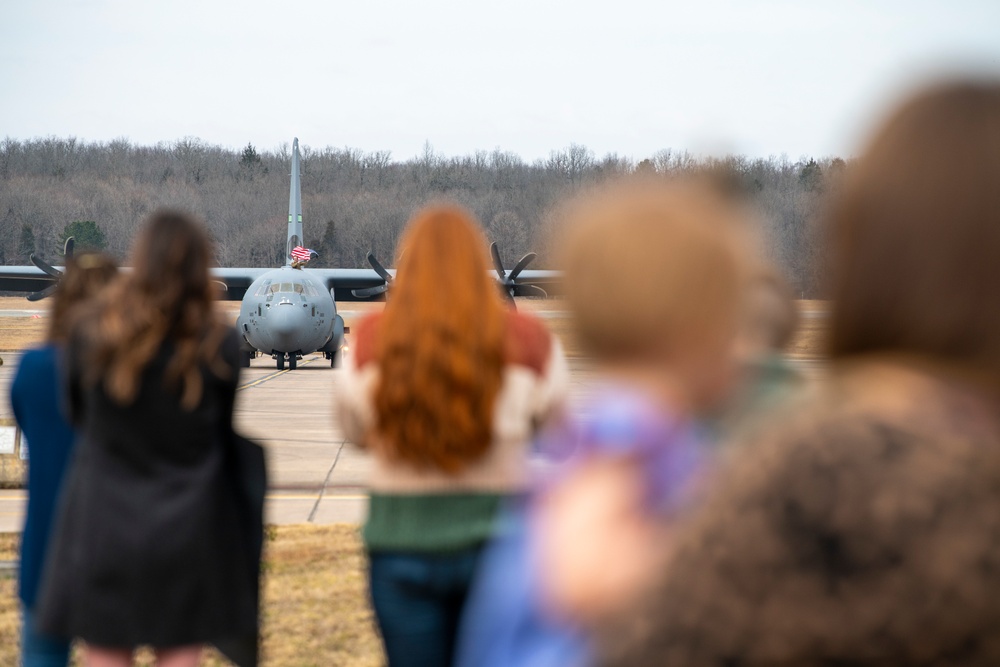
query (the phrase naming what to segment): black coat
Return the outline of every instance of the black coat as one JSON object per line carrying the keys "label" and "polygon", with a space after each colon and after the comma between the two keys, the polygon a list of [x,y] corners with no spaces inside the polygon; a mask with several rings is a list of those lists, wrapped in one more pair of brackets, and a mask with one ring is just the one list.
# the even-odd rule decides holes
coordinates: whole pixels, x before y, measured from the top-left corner
{"label": "black coat", "polygon": [[[81,371],[87,357],[86,345],[75,337],[68,347],[66,377],[70,416],[82,433],[64,494],[38,606],[40,628],[54,636],[79,637],[98,646],[127,647],[144,644],[162,648],[198,643],[217,643],[224,649],[240,646],[255,653],[258,623],[259,567],[264,475],[263,454],[259,447],[234,435],[232,413],[238,378],[238,339],[231,331],[218,352],[229,374],[224,380],[203,367],[203,393],[199,405],[193,411],[181,408],[179,391],[164,384],[164,374],[173,349],[166,343],[143,373],[135,402],[123,406],[110,399],[100,386],[84,386]],[[256,655],[233,656],[241,664],[253,664]]]}

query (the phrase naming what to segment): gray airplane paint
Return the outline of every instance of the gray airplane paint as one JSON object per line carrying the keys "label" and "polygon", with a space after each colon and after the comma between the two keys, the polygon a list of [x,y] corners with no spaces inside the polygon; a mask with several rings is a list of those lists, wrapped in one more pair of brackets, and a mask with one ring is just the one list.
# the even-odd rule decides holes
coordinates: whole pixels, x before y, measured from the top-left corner
{"label": "gray airplane paint", "polygon": [[291,251],[295,246],[304,245],[303,240],[298,138],[293,144],[285,266],[264,272],[251,283],[242,301],[237,326],[244,340],[242,364],[249,367],[250,359],[260,353],[272,356],[276,361],[277,369],[295,368],[299,357],[317,351],[323,352],[334,366],[343,341],[344,321],[337,313],[332,289],[328,290],[323,279],[311,276],[299,263],[292,261]]}

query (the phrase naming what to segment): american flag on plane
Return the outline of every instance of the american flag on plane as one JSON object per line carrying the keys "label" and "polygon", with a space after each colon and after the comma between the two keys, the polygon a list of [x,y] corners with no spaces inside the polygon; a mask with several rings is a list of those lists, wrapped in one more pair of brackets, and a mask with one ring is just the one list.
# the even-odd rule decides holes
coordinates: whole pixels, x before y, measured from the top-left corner
{"label": "american flag on plane", "polygon": [[313,250],[305,248],[301,246],[297,246],[292,249],[290,254],[292,259],[299,262],[305,262],[310,260],[312,255],[317,253]]}

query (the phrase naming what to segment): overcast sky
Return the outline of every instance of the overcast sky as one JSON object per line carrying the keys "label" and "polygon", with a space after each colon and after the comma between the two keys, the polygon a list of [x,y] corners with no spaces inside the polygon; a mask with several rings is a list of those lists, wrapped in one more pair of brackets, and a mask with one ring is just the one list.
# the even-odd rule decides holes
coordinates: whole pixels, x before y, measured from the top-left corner
{"label": "overcast sky", "polygon": [[298,135],[303,144],[391,151],[395,160],[412,158],[428,140],[437,152],[450,156],[499,147],[533,161],[575,141],[601,154],[614,152],[640,159],[666,147],[700,154],[733,152],[751,155],[825,156],[854,154],[874,114],[916,81],[940,72],[971,69],[1000,75],[1000,1],[994,0],[799,0],[691,0],[684,3],[652,0],[456,2],[442,0],[258,1],[10,0],[0,11],[0,136],[22,139],[51,135],[101,141],[122,137],[143,145],[193,136],[214,144],[272,149]]}

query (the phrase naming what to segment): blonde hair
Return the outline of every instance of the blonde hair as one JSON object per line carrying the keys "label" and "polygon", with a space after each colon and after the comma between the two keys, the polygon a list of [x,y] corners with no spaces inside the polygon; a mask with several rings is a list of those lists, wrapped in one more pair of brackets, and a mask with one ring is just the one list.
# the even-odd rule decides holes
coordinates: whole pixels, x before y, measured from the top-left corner
{"label": "blonde hair", "polygon": [[628,179],[585,194],[568,203],[561,214],[566,233],[561,264],[565,270],[566,292],[581,347],[594,357],[610,360],[640,359],[651,354],[678,355],[707,335],[733,331],[741,294],[742,264],[736,233],[738,214],[722,197],[701,182]]}

